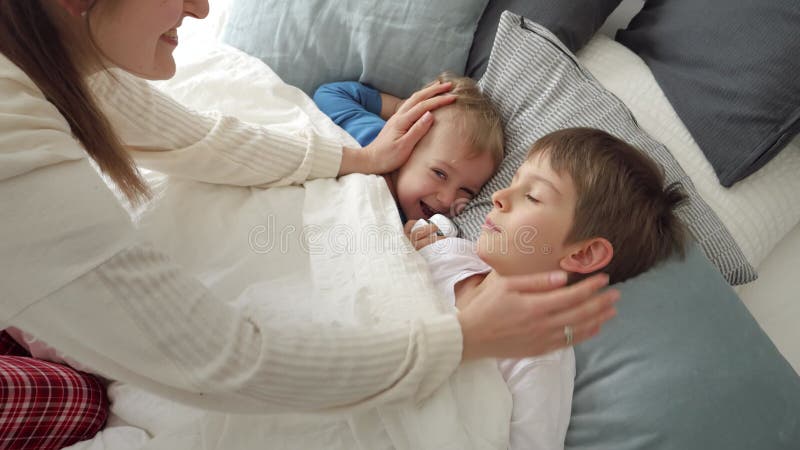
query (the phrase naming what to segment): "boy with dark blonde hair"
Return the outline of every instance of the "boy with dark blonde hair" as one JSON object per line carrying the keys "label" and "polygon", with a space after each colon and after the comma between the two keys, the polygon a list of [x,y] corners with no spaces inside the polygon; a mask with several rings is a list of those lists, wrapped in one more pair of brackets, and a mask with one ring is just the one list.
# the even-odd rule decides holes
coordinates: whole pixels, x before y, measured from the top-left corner
{"label": "boy with dark blonde hair", "polygon": [[[676,253],[683,255],[687,231],[674,210],[686,198],[678,184],[666,186],[663,173],[655,162],[631,145],[603,131],[587,128],[571,128],[551,133],[536,141],[508,187],[492,194],[494,206],[487,216],[477,243],[455,238],[444,238],[431,234],[432,225],[409,233],[409,237],[429,264],[434,282],[458,308],[463,308],[486,286],[491,277],[565,270],[573,281],[598,272],[607,272],[611,283],[620,282],[642,273]],[[512,393],[511,449],[539,449],[563,448],[570,413],[575,371],[574,351],[568,347],[544,356],[519,360],[499,360],[498,365]],[[568,325],[564,331],[564,339],[571,343],[573,331]]]}
{"label": "boy with dark blonde hair", "polygon": [[[456,96],[456,102],[432,111],[435,121],[430,131],[420,141],[406,163],[395,171],[383,176],[397,204],[404,222],[409,219],[427,219],[436,214],[453,216],[475,195],[494,173],[503,158],[503,131],[500,115],[473,79],[445,72],[431,83],[452,83],[452,89],[443,95]],[[378,134],[390,117],[398,110],[403,100],[357,82],[337,82],[320,86],[314,94],[314,101],[323,112],[364,146],[368,145]]]}

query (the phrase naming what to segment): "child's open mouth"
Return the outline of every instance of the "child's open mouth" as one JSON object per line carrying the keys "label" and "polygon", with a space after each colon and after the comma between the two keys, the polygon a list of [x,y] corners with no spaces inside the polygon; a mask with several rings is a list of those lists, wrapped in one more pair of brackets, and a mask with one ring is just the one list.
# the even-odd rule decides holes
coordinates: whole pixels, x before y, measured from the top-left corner
{"label": "child's open mouth", "polygon": [[425,219],[429,219],[433,215],[438,213],[439,212],[431,208],[425,203],[422,201],[420,201],[420,207]]}

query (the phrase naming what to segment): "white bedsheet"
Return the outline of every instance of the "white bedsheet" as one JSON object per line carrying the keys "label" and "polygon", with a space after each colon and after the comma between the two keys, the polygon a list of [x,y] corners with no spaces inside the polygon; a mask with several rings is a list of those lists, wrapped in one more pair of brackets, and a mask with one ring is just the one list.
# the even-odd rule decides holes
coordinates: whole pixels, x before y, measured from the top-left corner
{"label": "white bedsheet", "polygon": [[[261,190],[166,179],[153,174],[157,199],[137,218],[142,232],[222,298],[231,299],[245,310],[265,310],[278,322],[290,326],[292,322],[379,326],[383,323],[449,311],[432,285],[425,263],[405,238],[394,202],[382,178],[355,174],[336,180],[315,180],[303,186]],[[109,388],[115,422],[99,436],[72,448],[225,449],[277,448],[298,449],[378,449],[491,449],[507,447],[511,407],[511,397],[494,361],[488,360],[462,365],[444,386],[422,404],[404,403],[348,415],[310,415],[248,416],[205,412],[166,400],[118,382]],[[182,63],[179,75],[161,86],[189,107],[220,110],[252,122],[267,123],[288,131],[309,127],[353,145],[352,139],[323,115],[303,92],[286,85],[261,62],[230,48],[217,47]],[[142,431],[152,438],[142,444]]]}

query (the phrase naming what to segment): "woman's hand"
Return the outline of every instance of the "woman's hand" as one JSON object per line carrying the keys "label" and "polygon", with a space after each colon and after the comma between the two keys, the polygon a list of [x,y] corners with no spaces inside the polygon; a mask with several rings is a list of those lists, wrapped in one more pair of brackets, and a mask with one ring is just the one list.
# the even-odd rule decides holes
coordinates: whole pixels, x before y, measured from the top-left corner
{"label": "woman's hand", "polygon": [[601,325],[616,315],[613,305],[619,298],[619,291],[611,289],[598,293],[609,282],[606,274],[598,274],[567,287],[562,287],[566,282],[566,275],[563,271],[522,276],[506,277],[489,275],[484,282],[485,287],[458,315],[463,335],[463,360],[487,357],[501,357],[518,358],[545,354],[568,345],[565,330],[566,325],[571,327],[574,345],[598,334]]}
{"label": "woman's hand", "polygon": [[354,173],[382,174],[391,172],[404,164],[419,141],[428,131],[435,121],[430,111],[454,102],[456,97],[448,95],[438,95],[449,91],[452,87],[452,82],[434,84],[416,92],[399,106],[398,110],[388,121],[374,141],[362,149],[343,148],[342,160],[339,172],[339,176]]}

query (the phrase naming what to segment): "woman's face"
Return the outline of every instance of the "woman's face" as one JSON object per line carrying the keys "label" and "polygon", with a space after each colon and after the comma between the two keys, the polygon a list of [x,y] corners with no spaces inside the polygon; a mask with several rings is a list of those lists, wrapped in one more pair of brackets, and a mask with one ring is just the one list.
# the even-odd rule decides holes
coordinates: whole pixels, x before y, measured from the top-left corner
{"label": "woman's face", "polygon": [[209,10],[208,0],[97,0],[89,12],[88,16],[92,39],[103,55],[112,64],[141,77],[149,79],[169,79],[175,74],[175,62],[172,54],[178,43],[177,29],[181,24],[184,17],[205,18]]}

